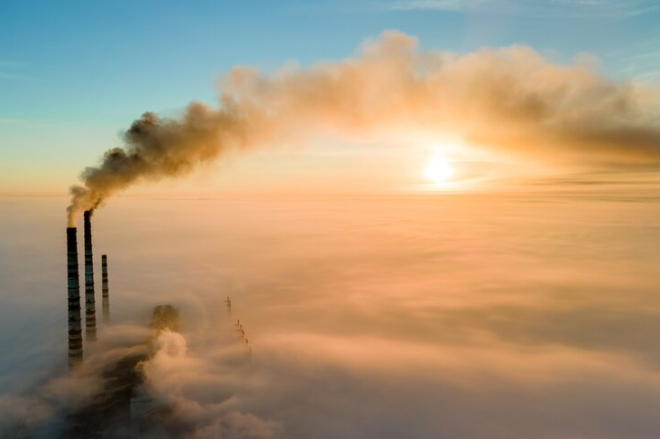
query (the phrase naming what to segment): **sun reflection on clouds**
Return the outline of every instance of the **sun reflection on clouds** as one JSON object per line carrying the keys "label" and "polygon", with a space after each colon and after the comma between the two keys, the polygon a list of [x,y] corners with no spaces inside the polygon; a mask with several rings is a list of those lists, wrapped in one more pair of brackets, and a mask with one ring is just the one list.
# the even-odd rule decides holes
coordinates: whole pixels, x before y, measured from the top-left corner
{"label": "sun reflection on clouds", "polygon": [[445,157],[443,155],[437,154],[428,161],[424,170],[423,174],[425,178],[433,183],[440,185],[451,181],[455,173],[454,169],[450,161]]}
{"label": "sun reflection on clouds", "polygon": [[424,191],[444,191],[461,189],[466,177],[464,174],[462,164],[465,160],[461,141],[450,140],[439,143],[436,143],[425,152],[426,161],[421,166],[421,176],[427,182],[417,188]]}

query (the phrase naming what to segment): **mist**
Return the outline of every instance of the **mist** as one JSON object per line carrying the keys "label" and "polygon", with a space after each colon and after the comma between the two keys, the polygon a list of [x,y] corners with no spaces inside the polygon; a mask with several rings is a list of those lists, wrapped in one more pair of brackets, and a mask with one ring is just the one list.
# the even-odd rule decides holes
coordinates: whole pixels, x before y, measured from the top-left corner
{"label": "mist", "polygon": [[[94,218],[94,243],[99,265],[101,252],[109,254],[112,327],[99,326],[99,351],[86,350],[87,365],[102,364],[101,353],[124,349],[144,337],[152,308],[159,304],[172,304],[181,311],[181,333],[163,333],[143,370],[151,395],[171,407],[188,428],[183,438],[353,438],[376,437],[529,439],[538,438],[651,439],[660,431],[656,410],[660,403],[660,352],[657,341],[660,306],[657,295],[658,230],[654,223],[660,208],[654,193],[603,194],[592,188],[588,193],[491,195],[399,195],[372,197],[228,197],[198,200],[119,198]],[[66,374],[66,301],[64,238],[50,229],[63,230],[60,199],[22,200],[0,205],[3,231],[0,246],[3,258],[22,262],[0,266],[0,276],[4,279],[1,341],[6,348],[0,402],[19,418],[27,413],[34,425],[57,424],[61,414],[53,388]],[[240,319],[253,350],[250,362],[233,326]],[[225,297],[232,298],[232,315],[226,315]],[[28,327],[11,316],[28,316]]]}

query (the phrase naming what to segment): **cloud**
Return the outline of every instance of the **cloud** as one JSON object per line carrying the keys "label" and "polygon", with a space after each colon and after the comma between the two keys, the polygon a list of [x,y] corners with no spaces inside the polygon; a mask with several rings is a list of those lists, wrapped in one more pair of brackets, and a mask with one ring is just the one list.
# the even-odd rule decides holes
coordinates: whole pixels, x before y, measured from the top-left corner
{"label": "cloud", "polygon": [[205,351],[189,352],[186,338],[181,334],[168,331],[161,333],[155,341],[156,354],[143,367],[148,387],[153,394],[171,406],[175,416],[183,419],[185,423],[191,426],[187,437],[201,438],[256,439],[270,439],[278,434],[278,426],[276,422],[263,419],[251,412],[242,400],[247,392],[259,387],[254,381],[248,361],[247,352],[241,340],[237,340],[230,325],[224,324],[223,329],[230,338],[223,341],[216,339],[216,343]]}
{"label": "cloud", "polygon": [[420,0],[418,1],[407,1],[394,3],[391,7],[392,10],[429,10],[452,11],[462,10],[467,8],[470,6],[463,0]]}
{"label": "cloud", "polygon": [[630,17],[657,10],[659,6],[653,0],[631,0],[627,1],[607,0],[404,0],[391,3],[389,9],[396,11],[412,11],[416,10],[437,11],[452,11],[479,12],[497,14],[528,16],[550,18],[594,18],[617,17]]}
{"label": "cloud", "polygon": [[[660,348],[657,341],[660,301],[657,294],[658,200],[629,203],[607,200],[611,192],[595,189],[591,198],[566,194],[538,197],[530,193],[515,196],[489,195],[272,198],[162,201],[122,197],[95,217],[95,246],[111,255],[111,307],[115,323],[133,320],[140,324],[99,329],[100,356],[86,355],[91,371],[150,333],[143,327],[154,304],[172,303],[181,309],[181,334],[164,333],[156,344],[157,353],[144,367],[151,396],[170,404],[188,429],[176,439],[220,437],[285,439],[435,438],[549,439],[566,438],[613,439],[652,439],[660,429]],[[60,285],[63,295],[61,241],[49,230],[61,224],[61,199],[45,207],[43,200],[24,201],[1,216],[8,259],[29,261],[30,276],[47,276],[41,284],[27,283],[14,265],[0,267],[9,295],[23,304],[62,310],[48,331],[63,341],[57,355],[65,364],[66,316],[61,295],[53,295],[53,285]],[[26,397],[10,391],[0,403],[8,415],[18,407],[34,408],[34,422],[61,419],[56,396],[66,382],[59,381]],[[22,358],[6,375],[17,376],[31,364],[44,365],[51,358],[40,350],[35,358]],[[240,317],[253,347],[252,361],[231,325]],[[23,331],[27,340],[40,338],[35,323],[45,319],[34,317]],[[7,351],[25,352],[25,341],[9,337]],[[225,296],[233,297],[232,317],[225,315]],[[5,326],[8,314],[21,316],[20,308],[3,308]]]}
{"label": "cloud", "polygon": [[86,360],[82,366],[73,372],[63,372],[61,368],[51,369],[46,376],[22,376],[28,382],[20,389],[13,389],[0,395],[0,436],[5,437],[13,437],[19,434],[38,438],[59,437],[62,433],[67,415],[87,406],[102,394],[106,380],[103,373],[107,368],[126,356],[145,352],[145,341],[151,332],[143,327],[124,325],[119,325],[112,328],[105,328],[103,339],[91,350],[88,344]]}

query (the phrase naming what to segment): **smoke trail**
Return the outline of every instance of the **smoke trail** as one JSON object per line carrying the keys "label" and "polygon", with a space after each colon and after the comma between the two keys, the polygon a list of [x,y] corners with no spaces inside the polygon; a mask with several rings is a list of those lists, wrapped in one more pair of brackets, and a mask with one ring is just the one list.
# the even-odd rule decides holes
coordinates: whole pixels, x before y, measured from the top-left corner
{"label": "smoke trail", "polygon": [[179,119],[163,119],[152,113],[145,113],[124,135],[124,147],[107,150],[99,166],[87,168],[82,175],[82,184],[71,187],[72,201],[68,209],[70,223],[78,210],[96,208],[103,200],[141,180],[185,175],[203,163],[212,161],[231,151],[298,140],[328,132],[348,137],[388,136],[393,133],[420,132],[431,134],[451,134],[480,147],[548,158],[552,157],[584,164],[660,164],[660,133],[657,97],[631,84],[611,82],[581,65],[563,66],[552,64],[529,48],[517,46],[497,50],[485,49],[463,56],[420,51],[414,38],[398,32],[386,32],[377,39],[364,45],[355,57],[336,62],[321,63],[309,69],[289,68],[271,75],[262,75],[252,69],[241,67],[232,69],[221,85],[221,104],[216,110],[199,103],[190,104]]}
{"label": "smoke trail", "polygon": [[71,186],[72,201],[68,209],[70,225],[75,221],[74,214],[81,209],[95,209],[104,199],[130,186],[140,179],[156,179],[168,176],[174,177],[186,174],[201,163],[213,160],[233,145],[238,146],[245,142],[243,131],[245,124],[228,106],[216,112],[198,103],[191,103],[180,120],[161,119],[153,113],[144,113],[140,119],[136,120],[124,135],[125,147],[109,149],[105,154],[99,167],[88,167],[82,174],[83,185]]}

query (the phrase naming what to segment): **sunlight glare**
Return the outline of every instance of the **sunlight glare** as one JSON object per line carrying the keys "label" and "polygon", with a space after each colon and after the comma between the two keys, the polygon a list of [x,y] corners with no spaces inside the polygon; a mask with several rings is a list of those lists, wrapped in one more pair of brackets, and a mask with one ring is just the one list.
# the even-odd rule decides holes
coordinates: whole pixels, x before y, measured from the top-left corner
{"label": "sunlight glare", "polygon": [[437,154],[427,164],[422,175],[430,181],[437,184],[449,181],[454,175],[454,170],[448,160],[444,156]]}

